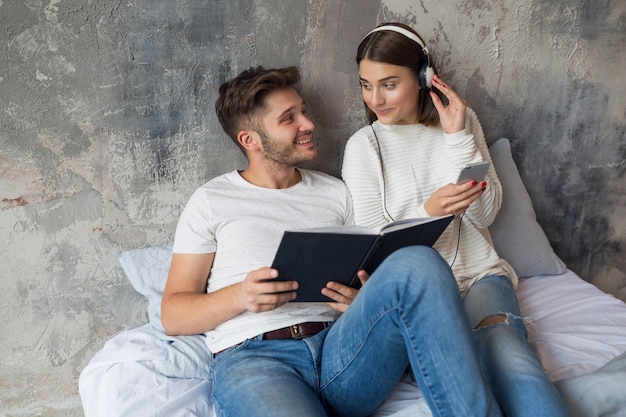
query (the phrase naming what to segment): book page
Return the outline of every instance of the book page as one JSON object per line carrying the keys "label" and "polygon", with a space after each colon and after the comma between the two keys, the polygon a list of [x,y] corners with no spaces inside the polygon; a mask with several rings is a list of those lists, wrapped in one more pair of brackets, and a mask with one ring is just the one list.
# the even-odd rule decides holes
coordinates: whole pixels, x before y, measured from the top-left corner
{"label": "book page", "polygon": [[329,226],[312,228],[289,230],[293,232],[304,233],[323,233],[346,234],[371,235],[377,234],[375,230],[363,226],[351,225],[339,225],[335,226]]}
{"label": "book page", "polygon": [[441,216],[422,218],[413,218],[401,220],[389,223],[381,228],[380,234],[388,233],[396,230],[400,230],[405,228],[414,226],[418,224],[429,223],[427,222],[435,221],[442,218],[452,216],[450,215]]}

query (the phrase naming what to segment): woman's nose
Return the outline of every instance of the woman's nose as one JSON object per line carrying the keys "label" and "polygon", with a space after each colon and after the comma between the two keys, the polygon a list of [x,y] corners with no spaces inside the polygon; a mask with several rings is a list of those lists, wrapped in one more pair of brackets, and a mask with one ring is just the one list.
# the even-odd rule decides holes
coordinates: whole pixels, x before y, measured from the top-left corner
{"label": "woman's nose", "polygon": [[378,105],[384,103],[384,95],[377,89],[373,89],[372,92],[372,100],[373,104]]}

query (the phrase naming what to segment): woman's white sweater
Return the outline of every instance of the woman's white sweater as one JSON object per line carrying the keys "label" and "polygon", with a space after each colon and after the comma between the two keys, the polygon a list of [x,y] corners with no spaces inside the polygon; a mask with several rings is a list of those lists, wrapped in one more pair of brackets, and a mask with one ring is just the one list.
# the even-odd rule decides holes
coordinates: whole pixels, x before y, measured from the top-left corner
{"label": "woman's white sweater", "polygon": [[[423,205],[434,191],[447,184],[455,182],[462,166],[474,162],[491,160],[481,125],[472,109],[467,109],[466,130],[453,134],[445,134],[441,128],[427,127],[422,124],[406,125],[384,125],[377,121],[357,131],[348,141],[345,149],[342,170],[342,176],[352,194],[356,223],[378,229],[391,221],[417,217],[429,217]],[[486,190],[479,199],[472,203],[463,216],[454,220],[436,243],[434,247],[451,266],[463,295],[472,283],[483,277],[491,275],[506,275],[516,286],[517,277],[512,267],[496,253],[487,228],[493,221],[501,205],[502,193],[501,184],[492,165],[488,173]]]}

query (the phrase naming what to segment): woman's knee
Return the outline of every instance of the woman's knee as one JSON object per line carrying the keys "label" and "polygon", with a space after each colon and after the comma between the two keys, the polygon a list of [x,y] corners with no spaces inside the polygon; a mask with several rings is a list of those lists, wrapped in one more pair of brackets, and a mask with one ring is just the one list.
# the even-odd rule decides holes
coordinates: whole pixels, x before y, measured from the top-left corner
{"label": "woman's knee", "polygon": [[[491,315],[485,318],[476,326],[473,329],[474,335],[480,339],[488,340],[488,343],[498,343],[502,344],[511,343],[514,345],[518,344],[527,345],[527,332],[524,320],[521,316],[508,312],[504,312]],[[510,337],[502,336],[507,333]]]}

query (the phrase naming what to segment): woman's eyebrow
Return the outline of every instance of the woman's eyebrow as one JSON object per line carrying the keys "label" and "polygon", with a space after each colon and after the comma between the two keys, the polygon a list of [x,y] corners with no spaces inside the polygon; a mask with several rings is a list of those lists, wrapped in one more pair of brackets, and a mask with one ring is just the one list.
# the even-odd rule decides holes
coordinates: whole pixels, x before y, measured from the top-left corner
{"label": "woman's eyebrow", "polygon": [[[399,76],[393,75],[386,77],[379,80],[378,79],[378,83],[384,82],[399,78]],[[361,81],[370,82],[364,78],[360,76],[359,77],[360,81]]]}

